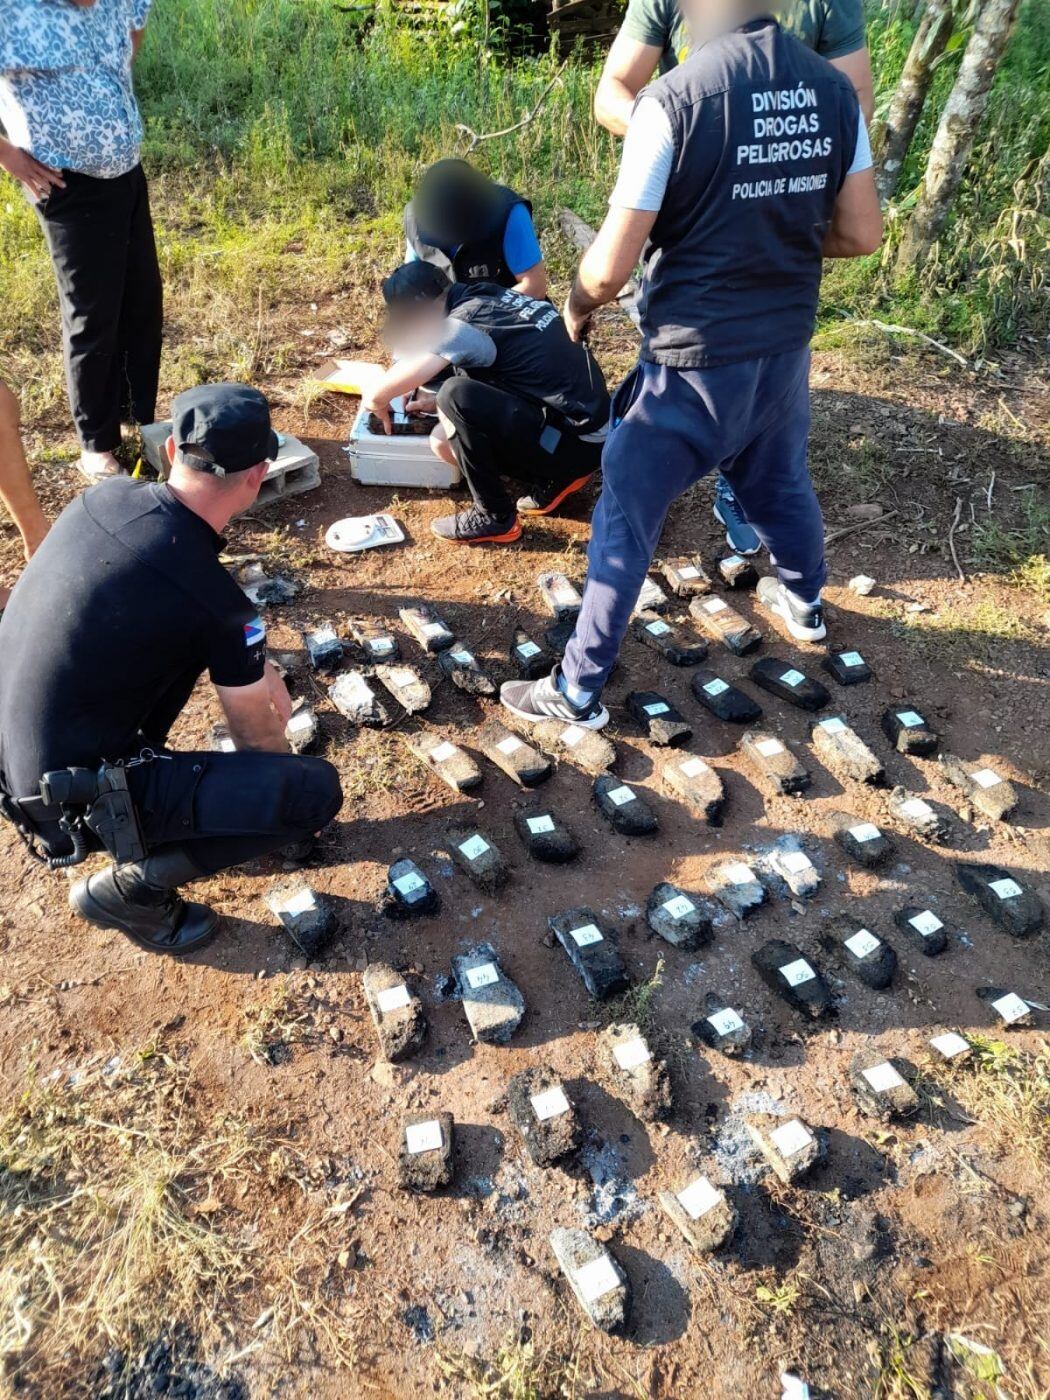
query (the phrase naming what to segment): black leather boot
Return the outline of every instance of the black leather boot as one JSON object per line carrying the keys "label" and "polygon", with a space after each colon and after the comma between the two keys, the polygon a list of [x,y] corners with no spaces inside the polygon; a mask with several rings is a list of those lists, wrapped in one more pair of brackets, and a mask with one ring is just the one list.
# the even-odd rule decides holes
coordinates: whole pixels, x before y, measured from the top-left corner
{"label": "black leather boot", "polygon": [[118,930],[147,950],[181,957],[208,944],[217,932],[219,920],[214,911],[206,905],[183,900],[177,892],[178,886],[201,877],[204,873],[184,850],[176,847],[147,856],[142,862],[110,867],[75,884],[70,891],[70,903],[75,912],[97,927]]}

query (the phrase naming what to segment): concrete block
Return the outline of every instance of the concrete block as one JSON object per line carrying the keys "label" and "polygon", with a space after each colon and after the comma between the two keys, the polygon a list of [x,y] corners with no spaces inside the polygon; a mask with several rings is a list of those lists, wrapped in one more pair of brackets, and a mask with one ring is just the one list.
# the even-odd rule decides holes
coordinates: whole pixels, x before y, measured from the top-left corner
{"label": "concrete block", "polygon": [[399,1152],[399,1180],[403,1189],[421,1192],[432,1192],[452,1184],[454,1172],[454,1122],[451,1114],[442,1112],[412,1113],[403,1120]]}
{"label": "concrete block", "polygon": [[614,744],[597,731],[587,729],[579,725],[552,719],[541,721],[532,727],[532,733],[541,749],[556,756],[560,759],[564,758],[583,771],[595,776],[611,768],[617,758]]}
{"label": "concrete block", "polygon": [[548,675],[553,668],[555,657],[550,654],[523,629],[518,626],[513,630],[507,656],[521,679],[534,680]]}
{"label": "concrete block", "polygon": [[821,945],[840,965],[847,969],[866,985],[875,990],[885,990],[892,982],[898,966],[896,953],[888,943],[855,917],[841,916],[831,921],[826,935],[822,936]]}
{"label": "concrete block", "polygon": [[300,705],[293,713],[285,728],[285,737],[294,754],[306,754],[314,750],[319,742],[320,728],[316,713],[308,705]]}
{"label": "concrete block", "polygon": [[559,914],[549,916],[547,923],[579,974],[589,995],[596,1000],[605,1000],[628,989],[630,980],[610,929],[590,906],[578,906]]}
{"label": "concrete block", "polygon": [[437,892],[421,869],[410,858],[403,858],[389,866],[387,891],[383,903],[383,912],[392,917],[413,917],[436,914],[440,904]]}
{"label": "concrete block", "polygon": [[751,1030],[738,1010],[730,1005],[714,992],[707,992],[704,999],[704,1015],[691,1025],[692,1032],[708,1046],[730,1057],[741,1057],[751,1045],[752,1035]]}
{"label": "concrete block", "polygon": [[574,584],[562,573],[555,571],[549,571],[540,574],[537,579],[537,587],[544,605],[554,619],[574,618],[579,612],[582,605],[582,596]]}
{"label": "concrete block", "polygon": [[429,685],[417,669],[404,663],[390,665],[379,665],[375,667],[375,673],[380,682],[392,697],[410,714],[422,712],[429,707],[432,697]]}
{"label": "concrete block", "polygon": [[1034,1007],[1016,993],[1003,987],[988,986],[976,988],[976,996],[985,1003],[998,1018],[1004,1028],[1029,1028],[1033,1023]]}
{"label": "concrete block", "polygon": [[800,900],[812,898],[821,886],[820,874],[810,857],[795,845],[777,844],[771,851],[769,857],[769,870],[783,881],[791,895]]}
{"label": "concrete block", "polygon": [[[296,437],[284,433],[278,455],[270,464],[252,509],[263,508],[286,497],[316,488],[321,482],[320,464],[316,454]],[[145,459],[162,478],[166,479],[169,468],[165,448],[166,442],[171,433],[171,421],[163,421],[144,426],[140,429]]]}
{"label": "concrete block", "polygon": [[344,646],[337,633],[335,625],[330,621],[324,621],[302,632],[302,637],[310,665],[315,671],[330,672],[335,671],[342,665],[344,657]]}
{"label": "concrete block", "polygon": [[751,961],[762,980],[794,1010],[811,1019],[817,1019],[829,1013],[832,1008],[831,992],[823,976],[810,957],[805,956],[797,946],[784,940],[773,939],[768,941],[752,954]]}
{"label": "concrete block", "polygon": [[690,754],[669,758],[661,767],[660,774],[665,789],[686,803],[694,813],[712,825],[720,825],[725,801],[725,790],[721,779],[717,772],[700,757]]}
{"label": "concrete block", "polygon": [[929,841],[943,842],[948,834],[948,824],[944,817],[936,811],[926,799],[915,793],[911,792],[898,785],[889,793],[888,804],[891,814],[914,833]]}
{"label": "concrete block", "polygon": [[896,850],[895,844],[876,824],[858,819],[850,813],[836,810],[830,816],[834,839],[848,856],[862,866],[873,869],[883,864]]}
{"label": "concrete block", "polygon": [[763,787],[774,794],[795,795],[807,789],[811,782],[810,775],[782,740],[767,731],[754,729],[745,731],[738,746],[760,778]]}
{"label": "concrete block", "polygon": [[595,1326],[606,1333],[617,1334],[625,1330],[629,1313],[631,1295],[628,1277],[608,1249],[582,1230],[558,1227],[550,1233],[550,1244],[558,1263],[582,1309]]}
{"label": "concrete block", "polygon": [[920,712],[906,705],[888,708],[882,716],[881,723],[883,730],[893,747],[901,753],[919,757],[932,756],[938,747],[939,736]]}
{"label": "concrete block", "polygon": [[478,731],[477,744],[482,753],[503,772],[521,787],[529,788],[534,787],[547,780],[553,772],[553,766],[548,758],[496,720],[490,720]]}
{"label": "concrete block", "polygon": [[698,895],[684,891],[669,882],[661,882],[655,886],[647,901],[646,918],[651,930],[671,945],[686,950],[693,950],[710,942],[712,937],[712,911],[709,902]]}
{"label": "concrete block", "polygon": [[1013,784],[987,765],[966,763],[954,755],[944,754],[940,759],[945,777],[964,794],[968,801],[985,816],[993,820],[1003,820],[1014,812],[1018,804],[1018,796]]}
{"label": "concrete block", "polygon": [[846,686],[863,683],[872,679],[874,672],[859,651],[852,650],[831,653],[823,660],[822,665],[840,685]]}
{"label": "concrete block", "polygon": [[1017,938],[1028,938],[1035,934],[1043,924],[1044,918],[1043,908],[1038,895],[1003,868],[991,864],[958,862],[954,865],[956,876],[964,891],[1000,926]]}
{"label": "concrete block", "polygon": [[681,746],[692,738],[692,729],[680,712],[664,697],[653,691],[632,691],[624,698],[628,712],[649,741],[659,746]]}
{"label": "concrete block", "polygon": [[578,1115],[558,1076],[546,1066],[534,1066],[515,1075],[508,1084],[508,1113],[523,1138],[533,1162],[540,1167],[548,1167],[575,1155],[579,1148],[582,1134]]}
{"label": "concrete block", "polygon": [[482,773],[474,759],[458,746],[438,733],[424,730],[405,734],[405,741],[410,751],[455,792],[467,792],[476,789],[483,781]]}
{"label": "concrete block", "polygon": [[920,905],[908,905],[894,913],[894,920],[897,926],[915,948],[925,956],[931,957],[943,953],[948,945],[948,931],[942,920],[930,908]]}
{"label": "concrete block", "polygon": [[576,859],[580,849],[578,841],[568,826],[548,807],[537,804],[514,811],[514,825],[530,856],[541,862],[560,864]]}
{"label": "concrete block", "polygon": [[271,887],[265,895],[266,904],[293,941],[309,959],[313,959],[331,942],[339,927],[334,908],[328,899],[317,893],[301,879],[281,880]]}
{"label": "concrete block", "polygon": [[382,623],[377,623],[369,619],[358,619],[351,622],[350,626],[351,634],[360,649],[364,663],[368,665],[387,664],[401,659],[401,648],[397,636]]}
{"label": "concrete block", "polygon": [[842,781],[878,785],[885,781],[885,771],[878,758],[842,716],[832,716],[815,722],[811,730],[811,742],[818,757],[831,772]]}
{"label": "concrete block", "polygon": [[919,1106],[919,1099],[907,1077],[907,1067],[904,1062],[896,1059],[888,1059],[876,1050],[866,1049],[854,1054],[850,1066],[850,1081],[859,1106],[864,1113],[885,1122],[896,1117],[906,1117],[916,1112]]}
{"label": "concrete block", "polygon": [[428,654],[436,654],[451,647],[455,640],[453,633],[434,608],[425,605],[414,607],[399,608],[399,616],[403,624],[424,651]]}
{"label": "concrete block", "polygon": [[652,611],[635,614],[630,623],[632,634],[646,646],[656,652],[671,664],[680,667],[688,667],[698,665],[707,655],[708,647],[705,641],[668,622]]}
{"label": "concrete block", "polygon": [[484,670],[472,649],[457,640],[452,646],[438,654],[438,665],[442,673],[448,677],[457,688],[468,694],[490,697],[497,693],[496,685]]}
{"label": "concrete block", "polygon": [[635,1023],[609,1025],[602,1034],[601,1040],[609,1073],[617,1095],[623,1099],[634,1114],[643,1122],[665,1121],[672,1113],[672,1088],[666,1062],[654,1056],[648,1042]]}
{"label": "concrete block", "polygon": [[761,645],[762,636],[741,614],[731,607],[721,598],[714,594],[704,597],[694,598],[689,604],[689,611],[707,635],[720,642],[736,655],[745,655]]}
{"label": "concrete block", "polygon": [[389,708],[359,671],[353,670],[339,675],[330,686],[329,696],[336,709],[350,722],[359,726],[374,728],[385,728],[392,723],[393,715]]}
{"label": "concrete block", "polygon": [[649,804],[637,791],[614,776],[602,774],[595,779],[592,789],[593,798],[598,809],[615,831],[626,836],[639,836],[655,833],[658,828],[658,821],[655,813]]}
{"label": "concrete block", "polygon": [[664,561],[660,567],[668,586],[675,596],[686,599],[701,595],[710,591],[712,582],[704,569],[699,555],[675,557]]}
{"label": "concrete block", "polygon": [[385,1060],[396,1063],[410,1058],[419,1052],[426,1040],[428,1025],[421,1000],[412,990],[407,979],[387,963],[369,964],[363,974],[363,988]]}
{"label": "concrete block", "polygon": [[483,892],[492,895],[507,884],[510,878],[510,871],[502,853],[489,836],[485,835],[473,824],[455,824],[449,827],[450,852],[454,861]]}
{"label": "concrete block", "polygon": [[476,1041],[493,1044],[506,1044],[520,1024],[525,1012],[525,1003],[521,992],[501,968],[494,948],[486,943],[461,956],[454,957],[452,963],[469,1026]]}
{"label": "concrete block", "polygon": [[702,1253],[712,1252],[727,1242],[735,1231],[738,1221],[737,1213],[723,1190],[712,1183],[706,1176],[699,1175],[677,1192],[661,1191],[657,1197],[662,1208],[693,1249]]}
{"label": "concrete block", "polygon": [[763,657],[751,665],[749,673],[750,678],[756,685],[792,705],[808,711],[818,711],[830,702],[830,694],[821,683],[807,676],[793,665],[773,657]]}
{"label": "concrete block", "polygon": [[762,707],[751,697],[728,682],[716,673],[705,668],[699,668],[691,675],[691,687],[695,698],[720,720],[732,723],[751,723],[762,715]]}
{"label": "concrete block", "polygon": [[781,1117],[770,1114],[754,1114],[745,1119],[745,1125],[751,1139],[776,1175],[783,1183],[789,1185],[810,1170],[825,1154],[825,1146],[820,1137],[799,1117]]}
{"label": "concrete block", "polygon": [[765,903],[767,897],[765,889],[750,866],[739,860],[728,860],[717,864],[707,872],[708,889],[730,913],[741,921]]}

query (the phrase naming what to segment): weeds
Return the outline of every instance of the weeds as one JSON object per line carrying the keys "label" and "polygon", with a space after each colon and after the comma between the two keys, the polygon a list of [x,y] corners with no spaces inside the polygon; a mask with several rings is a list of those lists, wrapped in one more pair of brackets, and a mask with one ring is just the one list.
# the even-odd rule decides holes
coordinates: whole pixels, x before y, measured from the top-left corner
{"label": "weeds", "polygon": [[773,1311],[778,1316],[790,1316],[795,1310],[801,1296],[801,1291],[797,1284],[789,1279],[774,1286],[762,1284],[755,1288],[755,1299]]}
{"label": "weeds", "polygon": [[298,1005],[295,994],[286,979],[282,979],[274,988],[267,1000],[245,1008],[243,1015],[245,1026],[243,1043],[252,1059],[261,1065],[273,1066],[282,1063],[289,1056],[292,1045],[304,1041],[313,1029],[313,1016]]}
{"label": "weeds", "polygon": [[871,1400],[931,1400],[931,1391],[925,1380],[915,1373],[912,1353],[917,1344],[917,1339],[891,1322],[887,1322],[883,1326],[877,1345],[873,1345],[878,1369]]}
{"label": "weeds", "polygon": [[947,1066],[937,1067],[936,1080],[949,1090],[970,1117],[983,1125],[996,1148],[1026,1158],[1036,1166],[1050,1164],[1050,1045],[1044,1043],[1036,1053],[1030,1054],[1003,1041],[971,1033],[974,1055],[972,1060],[953,1069]]}
{"label": "weeds", "polygon": [[541,1348],[533,1341],[522,1341],[512,1337],[504,1341],[490,1358],[484,1359],[446,1350],[439,1353],[437,1363],[443,1382],[458,1396],[468,1397],[472,1400],[558,1400],[578,1394],[575,1361],[547,1348]]}
{"label": "weeds", "polygon": [[607,1002],[601,1011],[604,1024],[635,1023],[644,1036],[655,1030],[655,1005],[656,995],[663,983],[664,960],[660,956],[650,977],[643,982]]}

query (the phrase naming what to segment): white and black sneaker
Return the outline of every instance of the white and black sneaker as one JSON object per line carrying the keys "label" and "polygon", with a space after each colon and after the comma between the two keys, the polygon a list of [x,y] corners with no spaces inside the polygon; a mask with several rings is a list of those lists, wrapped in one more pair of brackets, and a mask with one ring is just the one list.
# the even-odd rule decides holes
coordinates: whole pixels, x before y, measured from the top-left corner
{"label": "white and black sneaker", "polygon": [[799,641],[818,642],[827,637],[823,605],[819,597],[815,603],[807,603],[792,593],[782,582],[771,576],[765,576],[759,580],[756,591],[759,601],[767,611],[783,620],[791,636]]}
{"label": "white and black sneaker", "polygon": [[586,707],[580,708],[574,705],[558,685],[559,667],[548,676],[536,681],[510,681],[503,684],[500,691],[500,703],[517,717],[528,722],[536,722],[546,719],[554,719],[590,729],[601,729],[609,722],[609,712],[597,696]]}

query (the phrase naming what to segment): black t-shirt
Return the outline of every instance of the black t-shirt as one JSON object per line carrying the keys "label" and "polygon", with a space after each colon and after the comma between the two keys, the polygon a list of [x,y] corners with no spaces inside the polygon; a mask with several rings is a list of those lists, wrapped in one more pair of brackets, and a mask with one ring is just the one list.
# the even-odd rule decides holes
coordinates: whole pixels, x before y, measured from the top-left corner
{"label": "black t-shirt", "polygon": [[42,773],[67,766],[91,766],[137,753],[144,743],[160,745],[205,669],[216,685],[235,687],[256,683],[265,673],[265,629],[249,600],[216,558],[223,539],[201,518],[178,501],[166,486],[117,478],[90,488],[64,510],[18,581],[0,623],[0,782],[11,797],[35,796]]}

